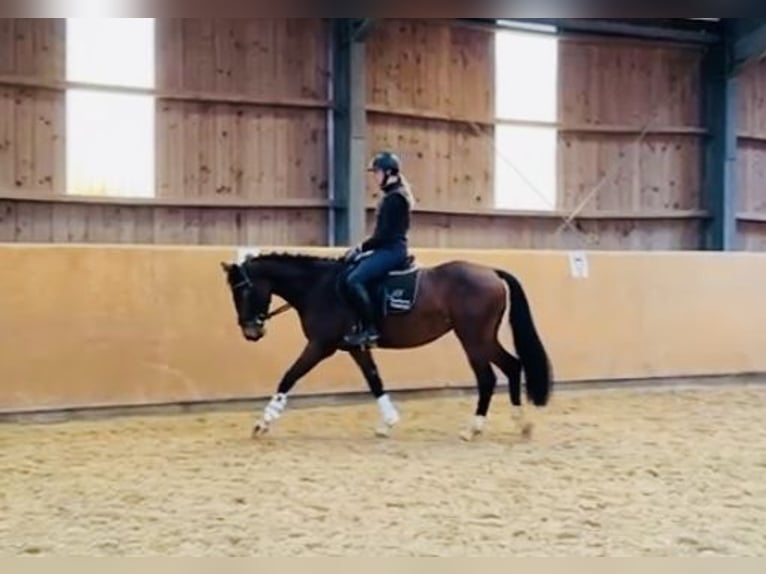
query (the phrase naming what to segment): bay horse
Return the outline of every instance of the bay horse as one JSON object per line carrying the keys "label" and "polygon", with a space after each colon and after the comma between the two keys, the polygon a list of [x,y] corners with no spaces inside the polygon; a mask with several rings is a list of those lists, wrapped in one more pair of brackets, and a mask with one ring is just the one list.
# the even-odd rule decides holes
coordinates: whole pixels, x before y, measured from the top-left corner
{"label": "bay horse", "polygon": [[[478,398],[472,424],[459,435],[468,442],[482,433],[496,385],[493,364],[507,377],[513,416],[526,437],[532,428],[523,422],[521,376],[524,371],[527,399],[538,408],[548,404],[553,385],[551,365],[535,326],[525,291],[516,277],[502,270],[464,261],[452,261],[422,269],[411,255],[403,268],[393,271],[370,290],[377,312],[380,337],[376,346],[383,349],[410,349],[426,345],[453,331],[461,344],[476,379]],[[307,344],[279,382],[276,391],[253,430],[253,438],[266,433],[284,411],[288,395],[299,380],[321,362],[340,351],[349,353],[362,373],[382,415],[382,423],[375,433],[384,438],[399,421],[399,414],[387,393],[370,348],[345,348],[343,338],[357,319],[343,296],[342,279],[351,266],[342,259],[296,254],[272,253],[246,257],[242,263],[221,263],[231,294],[240,330],[246,341],[257,342],[265,336],[267,319],[291,308],[297,312]],[[498,339],[498,330],[507,306],[510,325],[518,358],[505,350]],[[269,312],[273,294],[286,302],[280,310]]]}

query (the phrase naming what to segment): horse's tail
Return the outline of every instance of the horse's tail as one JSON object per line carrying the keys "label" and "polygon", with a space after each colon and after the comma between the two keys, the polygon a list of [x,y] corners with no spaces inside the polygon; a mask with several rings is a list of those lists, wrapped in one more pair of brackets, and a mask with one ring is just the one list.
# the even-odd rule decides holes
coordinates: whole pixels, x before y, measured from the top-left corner
{"label": "horse's tail", "polygon": [[508,286],[510,294],[510,301],[509,320],[517,352],[525,373],[527,398],[536,406],[541,407],[548,404],[553,385],[552,376],[552,370],[548,356],[535,327],[530,307],[524,290],[517,278],[502,270],[495,270],[497,274]]}

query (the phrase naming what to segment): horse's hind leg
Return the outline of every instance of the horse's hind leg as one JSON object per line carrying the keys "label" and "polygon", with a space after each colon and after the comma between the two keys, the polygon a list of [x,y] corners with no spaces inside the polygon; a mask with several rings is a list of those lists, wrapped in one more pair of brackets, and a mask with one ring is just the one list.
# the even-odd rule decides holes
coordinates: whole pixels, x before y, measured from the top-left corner
{"label": "horse's hind leg", "polygon": [[468,428],[461,432],[461,438],[467,441],[471,440],[483,432],[490,406],[496,386],[497,379],[495,374],[489,361],[477,358],[470,358],[469,361],[477,381],[478,391],[478,398],[473,420],[472,424]]}
{"label": "horse's hind leg", "polygon": [[499,368],[508,379],[508,386],[510,398],[512,415],[520,432],[524,438],[528,438],[531,434],[533,426],[525,421],[522,403],[521,374],[522,369],[520,360],[512,355],[503,348],[501,344],[497,342],[492,362]]}
{"label": "horse's hind leg", "polygon": [[492,366],[497,338],[497,334],[505,304],[504,291],[500,290],[496,293],[497,297],[491,297],[477,290],[470,289],[461,293],[460,304],[452,317],[454,331],[464,350],[476,379],[478,390],[478,400],[471,425],[459,435],[463,440],[470,441],[483,432],[497,382],[497,378]]}
{"label": "horse's hind leg", "polygon": [[478,390],[478,397],[473,420],[470,426],[459,434],[464,441],[469,441],[483,432],[490,406],[496,386],[497,379],[491,364],[491,346],[485,341],[486,337],[478,330],[474,329],[456,328],[456,334],[468,358],[470,366],[476,379]]}

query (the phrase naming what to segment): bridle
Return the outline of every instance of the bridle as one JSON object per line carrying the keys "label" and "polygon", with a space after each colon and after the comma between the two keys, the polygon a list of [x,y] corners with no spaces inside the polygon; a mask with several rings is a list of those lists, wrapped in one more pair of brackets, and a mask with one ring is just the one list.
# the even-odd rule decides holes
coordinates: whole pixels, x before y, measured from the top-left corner
{"label": "bridle", "polygon": [[[291,304],[285,303],[273,311],[264,313],[263,312],[256,314],[256,317],[251,321],[240,321],[240,326],[245,328],[250,327],[254,327],[258,329],[263,329],[267,321],[278,315],[282,314],[292,308]],[[234,290],[244,287],[254,288],[254,286],[245,269],[241,266],[239,266],[239,270],[243,278],[243,280],[231,287]]]}

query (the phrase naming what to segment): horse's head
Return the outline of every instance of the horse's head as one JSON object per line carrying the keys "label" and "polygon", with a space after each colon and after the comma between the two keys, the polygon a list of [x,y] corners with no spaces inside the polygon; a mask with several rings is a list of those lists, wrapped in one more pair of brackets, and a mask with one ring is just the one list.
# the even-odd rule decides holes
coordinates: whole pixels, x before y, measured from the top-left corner
{"label": "horse's head", "polygon": [[227,278],[238,319],[238,323],[245,339],[254,342],[259,341],[266,333],[265,325],[271,300],[271,284],[266,280],[258,276],[248,264],[249,260],[242,264],[220,263]]}

